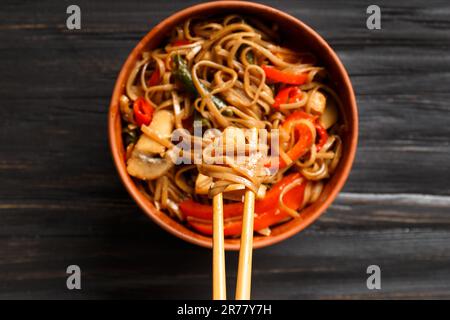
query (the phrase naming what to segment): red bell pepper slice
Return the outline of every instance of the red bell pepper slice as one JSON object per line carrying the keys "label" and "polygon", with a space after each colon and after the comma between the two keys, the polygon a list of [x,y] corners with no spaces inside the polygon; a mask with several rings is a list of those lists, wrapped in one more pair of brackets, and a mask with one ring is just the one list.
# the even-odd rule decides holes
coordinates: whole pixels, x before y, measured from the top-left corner
{"label": "red bell pepper slice", "polygon": [[[301,157],[306,153],[313,142],[312,139],[312,135],[310,129],[303,123],[295,123],[301,120],[308,120],[313,123],[316,121],[317,117],[302,111],[296,111],[287,117],[281,126],[281,130],[285,130],[286,132],[290,132],[292,126],[294,126],[295,134],[297,141],[293,147],[286,153],[291,160],[295,161]],[[282,169],[286,167],[287,163],[280,157],[279,158],[278,169]],[[272,167],[272,162],[265,163],[265,167]]]}
{"label": "red bell pepper slice", "polygon": [[[296,111],[286,118],[285,122],[280,126],[287,131],[290,131],[290,126],[294,125],[295,127],[295,122],[301,119],[305,119],[309,120],[314,123],[318,138],[318,140],[316,144],[317,152],[324,146],[328,139],[328,134],[326,129],[321,125],[317,121],[318,117],[307,113],[302,111]],[[287,153],[291,159],[295,160],[299,158],[303,155],[301,145],[297,145],[298,143]],[[305,134],[310,136],[309,129],[304,126],[309,132]],[[306,139],[307,144],[311,143]],[[297,127],[297,132],[301,135]],[[283,168],[284,167],[280,164],[280,167]],[[283,161],[280,158],[280,163]]]}
{"label": "red bell pepper slice", "polygon": [[323,146],[324,146],[328,139],[328,134],[326,130],[323,126],[318,123],[316,123],[315,128],[319,138],[319,140],[316,145],[316,148],[317,152],[320,151]]}
{"label": "red bell pepper slice", "polygon": [[[301,157],[306,153],[313,142],[312,139],[312,135],[310,130],[308,126],[302,123],[300,123],[295,127],[296,133],[299,137],[297,141],[293,147],[286,153],[289,157],[291,159],[294,161],[298,160]],[[279,169],[283,169],[287,166],[286,162],[280,156],[279,163]]]}
{"label": "red bell pepper slice", "polygon": [[[179,207],[182,213],[187,217],[194,217],[200,219],[208,220],[212,220],[213,212],[213,208],[211,205],[203,204],[198,203],[191,199],[180,202]],[[237,216],[242,215],[243,204],[239,202],[235,202],[237,203],[224,204],[224,218],[228,218]]]}
{"label": "red bell pepper slice", "polygon": [[274,82],[280,82],[288,84],[297,85],[301,85],[307,82],[308,76],[306,73],[297,73],[289,71],[285,71],[279,70],[272,66],[263,65],[262,68],[264,71],[267,78],[268,79]]}
{"label": "red bell pepper slice", "polygon": [[135,121],[139,127],[143,125],[149,125],[152,119],[153,115],[154,109],[143,97],[139,97],[134,103],[133,108]]}
{"label": "red bell pepper slice", "polygon": [[297,121],[305,119],[305,120],[309,120],[312,122],[316,121],[317,117],[317,116],[312,115],[303,111],[295,111],[286,118],[282,125],[283,128],[287,129],[291,126]]}
{"label": "red bell pepper slice", "polygon": [[[277,206],[275,206],[261,213],[256,213],[254,219],[254,230],[258,231],[277,223],[289,217],[289,214],[283,211]],[[288,207],[294,210],[298,210],[303,202],[304,191],[306,186],[307,181],[305,179],[301,184],[288,191],[284,196],[283,200]],[[224,236],[236,236],[241,234],[242,226],[242,220],[224,220]],[[212,235],[212,222],[188,220],[190,225],[199,232],[208,235]],[[289,178],[297,178],[301,177],[300,174],[293,174],[297,176],[290,175]],[[278,205],[278,197],[276,202]]]}
{"label": "red bell pepper slice", "polygon": [[302,177],[300,173],[293,173],[286,176],[278,182],[272,186],[272,187],[266,194],[263,200],[257,200],[255,203],[255,212],[262,213],[275,208],[278,207],[278,203],[279,197],[281,193],[286,187],[288,185],[293,182],[293,181]]}
{"label": "red bell pepper slice", "polygon": [[281,104],[294,103],[299,101],[303,95],[301,89],[295,86],[291,86],[284,88],[279,91],[274,100],[275,100],[273,106],[275,109],[279,109]]}
{"label": "red bell pepper slice", "polygon": [[160,73],[159,69],[155,69],[152,73],[148,81],[148,86],[155,86],[159,84],[160,82]]}
{"label": "red bell pepper slice", "polygon": [[[224,236],[228,236],[239,235],[241,232],[242,225],[241,221],[233,221],[225,222],[224,220]],[[213,232],[211,223],[208,223],[196,221],[189,221],[189,225],[194,229],[199,232],[206,235],[212,235]]]}
{"label": "red bell pepper slice", "polygon": [[[266,194],[265,198],[255,201],[255,213],[261,213],[277,207],[279,196],[283,189],[294,180],[301,177],[300,173],[294,173],[285,177],[274,185]],[[187,217],[191,217],[199,219],[211,221],[213,216],[213,209],[211,205],[201,204],[190,199],[180,202],[179,204],[180,210]],[[243,203],[237,201],[236,203],[224,204],[224,218],[229,218],[241,216],[243,211]]]}
{"label": "red bell pepper slice", "polygon": [[184,39],[177,39],[179,40],[174,40],[171,44],[171,45],[176,47],[177,46],[181,46],[191,44],[192,42],[188,40]]}
{"label": "red bell pepper slice", "polygon": [[[296,124],[299,120],[308,120],[314,123],[317,117],[302,111],[296,111],[287,117],[283,124],[282,124],[281,128],[289,132],[291,127],[294,126],[295,132],[298,139],[294,146],[286,153],[293,162],[297,160],[305,154],[313,142],[312,139],[312,135],[310,130],[304,123],[300,123]],[[285,168],[287,164],[280,156],[279,167],[280,169]]]}

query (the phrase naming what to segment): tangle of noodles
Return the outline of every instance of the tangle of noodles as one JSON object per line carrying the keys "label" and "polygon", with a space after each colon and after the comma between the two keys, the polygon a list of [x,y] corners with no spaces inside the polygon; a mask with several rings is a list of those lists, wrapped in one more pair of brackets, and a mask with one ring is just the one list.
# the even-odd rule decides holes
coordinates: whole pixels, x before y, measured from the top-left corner
{"label": "tangle of noodles", "polygon": [[[319,199],[327,181],[338,166],[343,147],[341,137],[346,124],[339,121],[340,100],[331,85],[325,69],[317,65],[312,54],[280,46],[277,28],[249,18],[236,15],[207,19],[190,19],[174,29],[164,46],[143,53],[130,74],[120,101],[128,169],[129,174],[136,178],[140,189],[159,209],[189,224],[196,221],[208,226],[206,214],[191,214],[184,209],[182,204],[189,200],[202,208],[210,208],[214,194],[223,193],[226,205],[240,203],[245,189],[254,191],[261,206],[275,191],[271,190],[275,184],[284,186],[276,197],[276,214],[283,213],[275,222],[254,230],[263,235],[270,235],[270,226],[291,219],[302,218],[301,210]],[[269,143],[260,139],[259,129],[268,129],[268,139],[279,132],[279,163],[283,164],[275,172],[267,167],[268,154],[273,152]],[[175,129],[180,129],[182,142],[200,151],[200,157],[192,151],[178,150],[170,139]],[[284,75],[302,76],[303,81],[294,83],[270,75],[269,67]],[[136,114],[139,102],[151,107],[153,120]],[[190,164],[174,164],[169,161],[175,155],[184,159],[192,160]],[[194,133],[195,123],[200,123],[202,135]],[[239,216],[225,217],[231,222],[239,220]],[[298,149],[303,139],[305,143],[300,153]],[[230,148],[231,154],[223,152],[226,148]],[[255,219],[261,214],[256,210]]]}

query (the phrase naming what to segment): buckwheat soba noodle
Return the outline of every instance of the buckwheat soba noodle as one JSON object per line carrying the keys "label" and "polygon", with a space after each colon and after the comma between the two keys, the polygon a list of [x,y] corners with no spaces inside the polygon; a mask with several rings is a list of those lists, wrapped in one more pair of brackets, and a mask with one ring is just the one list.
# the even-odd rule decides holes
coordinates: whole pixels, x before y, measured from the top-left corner
{"label": "buckwheat soba noodle", "polygon": [[247,188],[256,194],[254,229],[258,234],[271,235],[270,227],[292,219],[302,219],[302,209],[318,199],[326,182],[336,169],[342,153],[341,135],[344,125],[339,118],[340,100],[330,86],[326,70],[317,65],[313,55],[280,46],[277,27],[267,25],[248,17],[230,15],[225,17],[208,19],[189,19],[176,28],[162,47],[144,52],[129,76],[124,93],[120,99],[128,173],[135,178],[140,189],[154,204],[156,208],[185,223],[199,233],[212,235],[212,197],[220,192],[224,196],[224,234],[231,237],[240,235],[244,193]]}

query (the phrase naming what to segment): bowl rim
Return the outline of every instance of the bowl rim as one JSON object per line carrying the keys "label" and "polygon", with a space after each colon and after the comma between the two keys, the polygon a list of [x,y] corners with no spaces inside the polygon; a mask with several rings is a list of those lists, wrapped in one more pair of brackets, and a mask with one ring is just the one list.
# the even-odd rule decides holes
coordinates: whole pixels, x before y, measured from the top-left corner
{"label": "bowl rim", "polygon": [[[306,228],[322,215],[335,199],[347,180],[355,157],[358,138],[358,113],[354,91],[348,73],[337,55],[329,45],[317,32],[300,20],[281,10],[262,4],[244,1],[233,1],[225,0],[198,4],[185,8],[170,15],[160,22],[142,37],[130,53],[121,68],[114,87],[108,113],[108,130],[109,144],[115,166],[122,183],[139,207],[159,226],[170,233],[188,242],[202,247],[211,248],[213,243],[210,237],[203,236],[195,232],[186,232],[187,228],[179,223],[169,223],[167,219],[163,219],[157,214],[158,210],[147,205],[148,200],[138,188],[128,173],[123,158],[123,152],[121,153],[115,130],[115,123],[119,112],[118,103],[120,95],[126,82],[127,71],[150,41],[155,36],[168,25],[176,24],[191,16],[197,16],[203,11],[214,11],[244,8],[254,14],[276,15],[290,23],[295,24],[312,38],[314,42],[318,42],[322,48],[335,64],[338,73],[342,79],[348,93],[349,104],[347,106],[352,121],[348,150],[345,150],[348,154],[345,162],[338,178],[325,199],[308,218],[276,235],[265,237],[259,237],[254,243],[255,249],[273,245],[289,238]],[[239,250],[240,241],[225,241],[225,250]],[[173,219],[167,216],[168,219]]]}

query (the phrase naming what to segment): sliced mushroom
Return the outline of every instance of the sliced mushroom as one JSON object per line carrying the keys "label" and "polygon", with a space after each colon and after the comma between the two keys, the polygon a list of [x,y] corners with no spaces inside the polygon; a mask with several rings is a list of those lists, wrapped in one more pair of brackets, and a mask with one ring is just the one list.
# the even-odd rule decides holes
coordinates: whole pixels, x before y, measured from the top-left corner
{"label": "sliced mushroom", "polygon": [[[158,134],[161,138],[165,138],[170,139],[171,134],[173,130],[174,124],[174,115],[171,111],[165,110],[159,110],[154,113],[152,121],[149,126],[152,131]],[[137,143],[135,149],[140,152],[144,154],[159,154],[163,153],[166,149],[164,146],[155,141],[143,134],[142,134]]]}
{"label": "sliced mushroom", "polygon": [[168,172],[174,165],[171,161],[158,157],[153,157],[149,155],[144,154],[136,150],[136,148],[132,153],[131,157],[127,162],[127,170],[130,175],[143,180],[152,180],[162,176]]}

